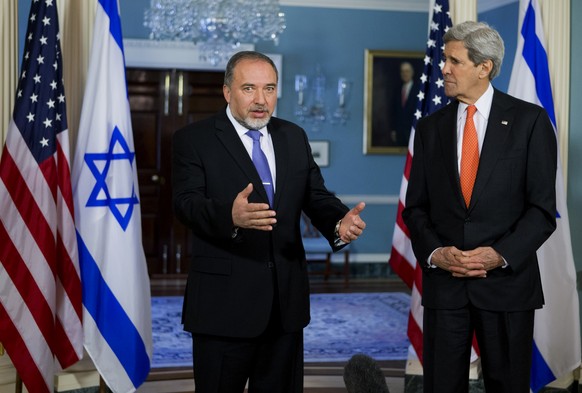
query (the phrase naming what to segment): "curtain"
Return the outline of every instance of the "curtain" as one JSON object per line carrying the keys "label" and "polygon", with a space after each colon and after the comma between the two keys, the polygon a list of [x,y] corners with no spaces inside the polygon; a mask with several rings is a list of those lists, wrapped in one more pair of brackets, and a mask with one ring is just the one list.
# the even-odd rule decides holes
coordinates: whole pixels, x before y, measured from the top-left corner
{"label": "curtain", "polygon": [[8,127],[12,114],[15,94],[19,60],[17,59],[18,55],[18,1],[8,1],[3,3],[0,15],[0,50],[2,61],[0,64],[0,146],[3,146],[5,140]]}

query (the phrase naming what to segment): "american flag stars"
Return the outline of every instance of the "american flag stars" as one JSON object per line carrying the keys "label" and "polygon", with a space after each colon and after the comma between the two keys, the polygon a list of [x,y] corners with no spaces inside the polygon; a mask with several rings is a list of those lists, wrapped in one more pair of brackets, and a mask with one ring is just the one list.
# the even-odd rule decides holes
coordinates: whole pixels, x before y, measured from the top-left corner
{"label": "american flag stars", "polygon": [[[47,152],[36,157],[39,162],[54,153],[56,135],[67,128],[66,119],[64,87],[58,65],[60,61],[60,37],[55,28],[54,17],[49,13],[48,8],[54,10],[53,0],[43,0],[44,4],[47,8],[47,16],[40,17],[33,12],[28,20],[32,28],[28,32],[27,39],[30,43],[34,42],[38,45],[30,45],[24,56],[22,71],[19,85],[16,96],[17,100],[28,100],[27,104],[15,106],[14,120],[25,137],[29,142],[29,147],[33,150],[33,144],[47,150]],[[36,126],[35,122],[41,122],[40,127]],[[36,0],[32,3],[37,3],[41,0]],[[33,80],[27,80],[30,76]]]}

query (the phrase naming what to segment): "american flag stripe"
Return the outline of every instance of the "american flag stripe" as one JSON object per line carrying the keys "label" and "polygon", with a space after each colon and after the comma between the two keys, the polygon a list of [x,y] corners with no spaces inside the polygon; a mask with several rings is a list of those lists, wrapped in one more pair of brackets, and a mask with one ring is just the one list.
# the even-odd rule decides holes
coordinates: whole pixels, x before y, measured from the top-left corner
{"label": "american flag stripe", "polygon": [[[10,268],[14,267],[21,275],[27,270],[31,275],[31,285],[35,285],[44,281],[46,277],[54,277],[53,273],[45,259],[35,239],[29,230],[26,223],[21,216],[17,214],[12,215],[4,215],[0,219],[3,225],[0,227],[4,234],[3,239],[3,246],[0,255],[3,255],[2,261],[10,261],[10,263],[3,263],[6,267]],[[18,211],[11,198],[4,198],[2,205],[3,211]],[[42,296],[47,299],[53,296],[51,290],[52,286],[41,286]],[[4,193],[7,192],[4,182],[0,182],[0,192]],[[36,263],[32,261],[42,261],[46,263]]]}
{"label": "american flag stripe", "polygon": [[14,110],[0,162],[0,339],[29,392],[53,392],[54,373],[71,365],[82,357],[83,346],[81,287],[68,156],[69,149],[64,90],[62,82],[58,20],[55,0],[32,0],[22,66]]}
{"label": "american flag stripe", "polygon": [[[52,194],[46,177],[42,174],[34,156],[28,148],[27,143],[20,131],[12,121],[9,128],[5,146],[5,150],[7,150],[13,163],[6,176],[19,176],[19,184],[10,187],[15,193],[26,192],[31,201],[34,200],[34,202],[44,214],[48,222],[55,222],[57,217],[57,209],[54,197],[47,198],[46,196]],[[1,173],[6,172],[0,169]],[[15,174],[15,168],[18,168]],[[21,188],[26,187],[27,189]]]}
{"label": "american flag stripe", "polygon": [[[73,219],[69,203],[58,217],[67,224],[62,227],[69,229],[68,246],[65,246],[59,233],[55,234],[37,205],[33,195],[25,183],[15,162],[7,150],[3,153],[4,161],[0,176],[2,180],[0,187],[12,198],[3,198],[2,211],[18,211],[20,215],[8,215],[1,220],[8,220],[0,229],[0,240],[5,246],[4,250],[10,255],[1,260],[19,261],[6,265],[10,275],[18,284],[15,289],[26,288],[23,301],[32,309],[36,310],[34,317],[60,363],[71,364],[78,360],[64,330],[59,319],[53,327],[53,316],[55,312],[49,305],[55,302],[54,293],[58,288],[37,285],[47,277],[59,275],[58,285],[64,284],[63,291],[72,298],[81,298],[79,273],[76,269],[70,256],[76,249],[76,242],[70,240],[70,235],[75,236]],[[67,297],[56,314],[65,316],[72,310],[80,322],[82,314],[82,305],[78,302],[74,306]],[[56,261],[57,254],[65,263],[51,263],[48,261]],[[24,250],[28,257],[20,260],[20,250]],[[81,333],[80,326],[70,331]],[[10,228],[12,234],[6,233],[5,228]],[[29,262],[43,260],[44,264]],[[10,188],[5,188],[4,184],[11,184]],[[78,339],[82,339],[82,335],[76,334]],[[72,194],[70,189],[67,192],[71,198]],[[23,269],[24,264],[30,269]],[[42,250],[37,247],[43,245]],[[70,318],[58,318],[64,320]]]}
{"label": "american flag stripe", "polygon": [[[0,177],[7,187],[7,190],[18,212],[23,218],[26,223],[29,230],[36,241],[47,261],[51,261],[56,252],[55,250],[56,246],[54,241],[55,237],[54,229],[49,223],[43,214],[43,210],[38,206],[31,191],[26,185],[17,165],[10,154],[7,154],[4,167],[0,174]],[[50,263],[50,267],[54,275],[54,265]]]}
{"label": "american flag stripe", "polygon": [[[13,316],[17,313],[18,318],[1,318],[0,323],[3,333],[3,343],[17,371],[26,385],[27,389],[32,392],[53,392],[52,385],[53,375],[44,372],[43,368],[50,368],[53,361],[53,355],[46,341],[36,339],[43,334],[39,329],[29,309],[25,307],[19,308],[14,306],[14,303],[20,303],[24,302],[11,279],[6,274],[3,268],[0,272],[3,276],[2,282],[4,287],[10,290],[13,304],[2,305],[3,316]],[[30,384],[39,386],[38,390],[31,389]],[[44,388],[40,388],[44,384]]]}
{"label": "american flag stripe", "polygon": [[[52,386],[52,378],[47,380],[36,365],[38,364],[49,364],[52,360],[52,355],[48,349],[43,350],[36,348],[33,352],[29,351],[26,343],[27,337],[19,331],[10,318],[0,318],[0,328],[5,333],[5,337],[8,338],[3,344],[8,353],[19,351],[18,359],[13,359],[13,363],[17,368],[20,375],[27,375],[29,381],[26,386],[29,392],[48,393],[54,391],[48,386]],[[0,313],[4,315],[9,314],[0,302]],[[45,356],[41,358],[33,358],[32,354],[39,354],[43,351]],[[23,315],[21,320],[25,320],[26,315]]]}
{"label": "american flag stripe", "polygon": [[[59,209],[59,213],[66,214],[70,217],[70,224],[74,224],[74,212],[72,188],[70,181],[66,180],[71,178],[70,168],[69,168],[67,155],[69,151],[69,146],[68,139],[66,134],[61,133],[57,135],[57,141],[58,141],[56,154],[57,162],[57,172],[58,189],[61,195],[57,197],[57,201],[60,201],[67,209]],[[70,252],[74,248],[76,252],[76,247],[69,248]],[[74,225],[69,228],[73,229]],[[60,214],[59,217],[63,217]]]}
{"label": "american flag stripe", "polygon": [[[19,292],[22,300],[27,307],[31,311],[32,316],[49,346],[53,347],[53,337],[55,336],[53,320],[54,312],[49,303],[54,304],[54,282],[47,282],[48,286],[40,285],[33,276],[31,270],[27,269],[27,264],[25,260],[21,258],[19,250],[10,237],[4,226],[0,226],[0,240],[4,244],[5,256],[4,260],[11,261],[4,264],[5,271],[10,278],[14,285],[14,289]],[[17,313],[14,317],[18,317]]]}

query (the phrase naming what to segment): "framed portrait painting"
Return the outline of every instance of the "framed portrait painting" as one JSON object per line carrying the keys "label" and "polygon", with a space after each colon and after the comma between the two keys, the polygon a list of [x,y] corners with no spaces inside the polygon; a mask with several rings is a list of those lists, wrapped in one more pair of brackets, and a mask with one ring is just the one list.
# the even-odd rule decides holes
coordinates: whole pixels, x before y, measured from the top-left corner
{"label": "framed portrait painting", "polygon": [[378,50],[365,50],[365,85],[364,108],[364,154],[406,154],[408,146],[414,113],[416,109],[417,97],[420,87],[420,77],[423,71],[423,60],[424,54],[420,52],[402,52]]}

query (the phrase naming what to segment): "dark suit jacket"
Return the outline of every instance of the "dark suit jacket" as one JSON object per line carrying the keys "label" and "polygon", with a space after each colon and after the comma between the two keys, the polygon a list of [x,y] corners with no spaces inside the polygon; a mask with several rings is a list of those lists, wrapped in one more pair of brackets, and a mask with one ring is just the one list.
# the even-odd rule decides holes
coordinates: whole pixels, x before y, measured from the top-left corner
{"label": "dark suit jacket", "polygon": [[415,81],[412,85],[405,103],[403,107],[401,98],[402,84],[399,88],[394,90],[395,94],[393,101],[393,109],[392,114],[394,118],[390,119],[392,129],[396,130],[397,137],[396,144],[398,146],[408,146],[411,130],[418,99],[417,95],[418,95],[420,88],[420,84]]}
{"label": "dark suit jacket", "polygon": [[[536,251],[556,228],[555,181],[557,161],[557,149],[554,131],[547,115],[543,109],[495,90],[470,207],[465,207],[460,187],[457,159],[456,118],[458,102],[454,102],[417,123],[413,159],[407,192],[406,205],[402,215],[410,231],[413,249],[417,259],[423,266],[423,305],[433,308],[454,309],[470,303],[479,308],[497,311],[510,311],[540,308],[544,304]],[[469,250],[481,246],[491,246],[505,258],[510,266],[489,271],[486,278],[471,279],[453,278],[449,272],[425,266],[429,256],[437,247],[454,246],[462,250]]]}
{"label": "dark suit jacket", "polygon": [[[272,232],[241,229],[233,240],[232,204],[238,193],[252,181],[255,188],[248,201],[267,203],[267,196],[251,159],[224,110],[223,111],[213,117],[190,125],[176,132],[173,139],[173,202],[177,217],[193,231],[192,256],[185,296],[183,319],[185,329],[194,333],[218,335],[229,337],[254,337],[263,332],[268,322],[275,293],[279,296],[282,326],[287,331],[299,331],[310,321],[309,304],[309,288],[305,257],[300,230],[300,215],[303,209],[312,222],[333,245],[335,224],[349,209],[327,190],[318,167],[314,162],[305,132],[295,124],[273,117],[267,127],[272,137],[276,163],[276,181],[274,209],[277,213],[277,224]],[[278,289],[274,287],[270,263],[275,263]]]}

